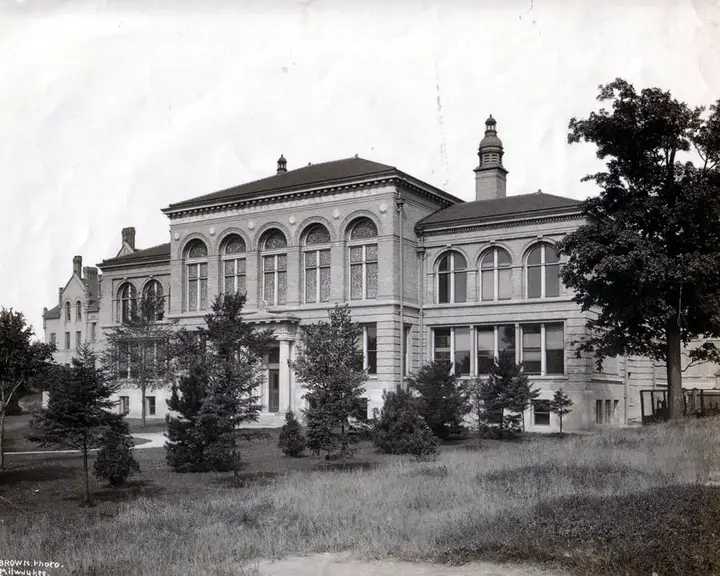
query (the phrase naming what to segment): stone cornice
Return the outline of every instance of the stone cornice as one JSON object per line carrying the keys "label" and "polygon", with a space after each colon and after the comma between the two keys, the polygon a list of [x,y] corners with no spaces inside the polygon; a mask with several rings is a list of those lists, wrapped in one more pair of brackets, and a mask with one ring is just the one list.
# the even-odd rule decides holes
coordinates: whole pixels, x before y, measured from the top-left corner
{"label": "stone cornice", "polygon": [[541,216],[535,216],[527,218],[519,218],[488,221],[487,222],[479,221],[475,223],[461,224],[448,224],[441,227],[430,229],[416,230],[418,236],[437,236],[452,233],[474,232],[477,231],[513,227],[530,226],[538,224],[553,222],[565,222],[580,219],[580,212],[574,212],[569,214],[564,214]]}

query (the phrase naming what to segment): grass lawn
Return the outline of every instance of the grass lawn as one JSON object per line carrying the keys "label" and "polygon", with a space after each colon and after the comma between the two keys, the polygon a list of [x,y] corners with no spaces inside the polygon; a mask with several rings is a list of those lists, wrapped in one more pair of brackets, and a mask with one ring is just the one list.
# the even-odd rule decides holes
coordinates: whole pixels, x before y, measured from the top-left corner
{"label": "grass lawn", "polygon": [[286,459],[277,449],[277,431],[246,446],[241,482],[234,484],[231,474],[175,474],[166,467],[163,448],[136,451],[143,472],[124,489],[116,492],[94,485],[97,507],[79,508],[81,460],[77,455],[9,456],[9,470],[0,474],[0,542],[4,558],[41,559],[62,563],[66,568],[54,574],[113,575],[236,574],[253,559],[349,550],[366,557],[459,563],[475,559],[538,563],[565,568],[581,575],[720,574],[720,487],[705,485],[712,471],[720,469],[720,419],[707,419],[631,430],[610,430],[593,435],[561,438],[534,436],[520,442],[484,442],[480,451],[470,441],[444,445],[436,461],[426,462],[375,454],[369,444],[361,445],[353,467],[342,471],[317,458]]}

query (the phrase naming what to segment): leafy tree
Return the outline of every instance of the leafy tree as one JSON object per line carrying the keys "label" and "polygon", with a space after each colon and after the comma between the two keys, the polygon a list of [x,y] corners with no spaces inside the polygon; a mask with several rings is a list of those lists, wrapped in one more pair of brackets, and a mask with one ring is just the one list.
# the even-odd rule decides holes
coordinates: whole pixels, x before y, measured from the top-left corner
{"label": "leafy tree", "polygon": [[172,385],[171,397],[167,400],[168,408],[178,415],[166,414],[168,440],[165,445],[167,463],[177,471],[188,472],[201,472],[218,468],[229,469],[229,464],[213,463],[207,462],[205,456],[205,442],[212,442],[212,438],[208,438],[208,430],[203,431],[199,425],[199,417],[202,406],[209,393],[209,381],[208,376],[202,365],[196,365],[185,375],[181,377],[179,382]]}
{"label": "leafy tree", "polygon": [[278,444],[283,453],[287,456],[295,458],[301,456],[305,450],[306,444],[305,438],[302,432],[301,426],[294,414],[292,410],[288,410],[285,416],[285,423],[281,430]]}
{"label": "leafy tree", "polygon": [[388,391],[383,394],[383,406],[374,428],[373,435],[373,443],[379,451],[389,454],[412,454],[418,457],[428,456],[435,453],[438,441],[436,436],[431,431],[418,411],[416,399],[409,391],[400,389],[396,391]]}
{"label": "leafy tree", "polygon": [[[529,381],[527,374],[523,371],[521,366],[516,366],[516,371],[515,375],[510,382],[509,390],[508,390],[506,407],[508,411],[515,415],[517,419],[522,425],[522,429],[524,432],[524,413],[531,405],[533,400],[537,399],[540,394],[539,390],[532,387]],[[514,363],[514,354],[503,351],[502,355],[506,353],[510,355],[510,361]]]}
{"label": "leafy tree", "polygon": [[90,502],[88,458],[89,451],[102,446],[104,435],[114,425],[119,415],[110,412],[115,404],[110,398],[118,390],[117,385],[110,380],[99,363],[95,354],[86,343],[79,348],[65,379],[53,386],[47,408],[34,417],[30,424],[30,433],[27,438],[44,446],[54,446],[83,452],[85,502]]}
{"label": "leafy tree", "polygon": [[549,403],[550,411],[558,416],[560,425],[560,434],[563,434],[563,418],[571,412],[573,403],[567,394],[561,389],[560,389],[555,392],[552,400]]}
{"label": "leafy tree", "polygon": [[168,361],[168,344],[174,329],[175,320],[163,320],[164,306],[164,297],[151,294],[146,294],[131,303],[128,316],[121,325],[106,330],[107,345],[101,357],[109,375],[119,380],[127,380],[141,391],[142,403],[142,424],[146,427],[146,396],[148,391],[168,385],[173,380]]}
{"label": "leafy tree", "polygon": [[[589,337],[578,346],[577,354],[594,353],[599,366],[605,357],[619,355],[642,355],[667,364],[669,418],[679,418],[683,412],[681,349],[694,339],[720,337],[720,100],[710,107],[708,116],[704,117],[704,108],[692,108],[656,87],[638,92],[626,80],[619,79],[599,89],[598,101],[612,103],[612,112],[603,108],[584,119],[570,119],[568,142],[589,142],[596,145],[598,158],[606,160],[606,170],[584,177],[600,187],[600,195],[585,200],[581,209],[586,224],[564,238],[559,247],[569,258],[562,271],[562,281],[575,292],[574,300],[595,316],[588,321]],[[688,352],[691,363],[720,360],[720,350],[708,341]]]}
{"label": "leafy tree", "polygon": [[140,472],[140,466],[133,456],[133,440],[130,434],[128,424],[122,414],[112,414],[109,422],[109,426],[102,436],[100,449],[93,465],[94,474],[99,479],[106,480],[111,487],[119,487],[133,474]]}
{"label": "leafy tree", "polygon": [[11,309],[1,308],[0,313],[0,470],[4,469],[4,448],[3,444],[5,428],[5,420],[11,406],[18,397],[27,392],[33,379],[46,372],[52,364],[52,353],[55,349],[52,345],[32,341],[34,334],[32,328],[27,325],[24,315]]}
{"label": "leafy tree", "polygon": [[195,419],[197,430],[190,433],[199,433],[201,437],[204,464],[215,470],[231,469],[237,477],[240,457],[238,426],[247,422],[257,421],[261,406],[256,393],[262,380],[262,356],[274,341],[273,330],[256,330],[242,319],[242,310],[246,300],[245,293],[220,295],[213,301],[210,312],[205,317],[206,327],[200,327],[193,336],[183,328],[173,339],[173,353],[179,357],[173,362],[179,366],[193,366],[201,368],[207,375],[207,394],[203,397]]}
{"label": "leafy tree", "polygon": [[409,388],[417,391],[419,395],[418,402],[419,413],[436,436],[442,440],[447,439],[450,435],[459,433],[465,416],[470,410],[462,388],[458,384],[455,375],[450,372],[451,363],[446,360],[437,360],[423,366],[419,371],[417,376],[409,378]]}
{"label": "leafy tree", "polygon": [[357,441],[358,436],[351,433],[354,429],[350,419],[358,410],[364,390],[363,385],[368,375],[362,370],[363,356],[357,345],[362,329],[351,318],[349,307],[336,305],[333,309],[328,309],[329,321],[306,326],[303,335],[303,349],[301,355],[291,366],[300,382],[304,383],[308,391],[304,396],[310,407],[305,410],[307,447],[316,454],[325,451],[328,458],[337,454],[343,459],[352,454],[350,444]]}

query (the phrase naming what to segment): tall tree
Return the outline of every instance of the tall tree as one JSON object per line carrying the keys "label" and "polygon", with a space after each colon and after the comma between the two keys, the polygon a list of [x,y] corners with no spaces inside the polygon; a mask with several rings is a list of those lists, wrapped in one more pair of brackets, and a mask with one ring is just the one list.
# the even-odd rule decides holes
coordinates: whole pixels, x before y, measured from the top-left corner
{"label": "tall tree", "polygon": [[11,309],[1,308],[0,313],[0,470],[4,469],[4,448],[3,444],[7,411],[13,401],[27,391],[33,380],[42,374],[48,371],[51,365],[54,346],[47,344],[32,341],[34,334],[32,328],[27,325],[24,315]]}
{"label": "tall tree", "polygon": [[148,391],[168,385],[172,380],[168,362],[168,342],[174,331],[175,321],[164,320],[164,298],[151,293],[131,302],[127,315],[121,325],[107,329],[106,335],[107,344],[102,355],[103,362],[108,369],[108,373],[117,380],[126,380],[141,391],[142,403],[142,424],[146,427],[146,396]]}
{"label": "tall tree", "polygon": [[206,327],[200,327],[194,334],[182,328],[173,338],[174,365],[191,369],[191,374],[200,379],[207,379],[207,392],[195,391],[201,398],[194,399],[201,404],[195,417],[194,432],[201,435],[203,465],[213,469],[232,469],[237,477],[240,459],[238,426],[244,423],[256,421],[261,407],[257,393],[263,377],[262,357],[275,340],[271,329],[257,330],[242,319],[242,311],[246,300],[245,293],[218,295],[211,305],[211,312],[205,316]]}
{"label": "tall tree", "polygon": [[[600,195],[585,200],[581,208],[586,223],[561,241],[560,251],[569,256],[561,274],[564,284],[575,291],[574,300],[594,316],[588,321],[589,337],[577,348],[577,354],[594,353],[599,366],[605,356],[642,355],[667,364],[669,418],[683,416],[682,347],[697,339],[720,337],[720,100],[710,107],[707,116],[703,107],[692,108],[657,87],[638,92],[626,81],[619,79],[600,88],[598,101],[611,101],[612,112],[603,108],[584,119],[570,119],[568,143],[584,141],[597,145],[597,157],[606,161],[606,170],[584,177],[600,187]],[[708,341],[688,352],[691,363],[720,360],[720,351]]]}
{"label": "tall tree", "polygon": [[351,433],[352,427],[350,419],[359,409],[367,375],[363,368],[363,356],[357,345],[362,330],[351,318],[349,307],[337,305],[328,311],[329,322],[322,321],[304,328],[302,354],[291,366],[300,382],[304,383],[308,391],[304,396],[310,407],[305,410],[307,447],[314,452],[326,451],[328,458],[336,452],[343,460],[351,454],[350,444],[357,438]]}
{"label": "tall tree", "polygon": [[470,411],[471,407],[462,388],[450,369],[451,365],[447,359],[433,361],[421,367],[417,375],[409,379],[409,388],[417,391],[419,395],[417,400],[418,410],[433,433],[439,438],[443,440],[460,431],[464,418]]}
{"label": "tall tree", "polygon": [[53,386],[47,408],[33,418],[30,423],[30,433],[27,438],[44,446],[53,446],[80,451],[83,455],[84,473],[84,489],[85,503],[90,501],[88,457],[90,450],[100,447],[103,443],[104,434],[110,430],[123,415],[110,412],[116,404],[109,398],[118,390],[118,385],[111,381],[97,360],[96,354],[85,344],[79,348],[69,371],[65,372],[65,379]]}

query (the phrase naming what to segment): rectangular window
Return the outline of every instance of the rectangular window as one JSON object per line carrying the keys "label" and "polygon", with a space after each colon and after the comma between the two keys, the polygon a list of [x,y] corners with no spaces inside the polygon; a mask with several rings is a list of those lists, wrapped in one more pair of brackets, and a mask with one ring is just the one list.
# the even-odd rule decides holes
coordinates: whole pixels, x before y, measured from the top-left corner
{"label": "rectangular window", "polygon": [[71,336],[70,332],[65,332],[65,348],[66,350],[70,350],[71,348]]}
{"label": "rectangular window", "polygon": [[454,355],[454,373],[457,375],[470,375],[470,362],[471,340],[469,328],[454,328]]}
{"label": "rectangular window", "polygon": [[527,281],[528,285],[527,290],[527,298],[540,298],[542,295],[542,267],[540,266],[527,267]]}
{"label": "rectangular window", "polygon": [[596,400],[596,424],[602,424],[604,423],[603,412],[603,400]]}
{"label": "rectangular window", "polygon": [[152,416],[156,415],[156,398],[153,396],[148,396],[147,398],[146,396],[147,406],[147,415]]}
{"label": "rectangular window", "polygon": [[76,338],[75,345],[76,349],[80,348],[81,346],[81,333],[80,331],[76,331]]}
{"label": "rectangular window", "polygon": [[96,323],[92,323],[90,327],[91,327],[91,340],[92,342],[96,342]]}
{"label": "rectangular window", "polygon": [[564,359],[565,355],[564,342],[564,327],[562,323],[550,323],[548,324],[529,324],[521,326],[522,334],[522,363],[527,374],[534,375],[564,375]]}
{"label": "rectangular window", "polygon": [[492,327],[481,327],[477,329],[477,373],[481,375],[488,375],[494,363],[495,355],[495,329]]}
{"label": "rectangular window", "polygon": [[223,264],[224,282],[223,289],[225,294],[242,293],[246,293],[246,261],[243,257],[239,259],[234,259],[224,260]]}
{"label": "rectangular window", "polygon": [[203,310],[207,308],[207,302],[208,294],[207,290],[208,268],[208,263],[197,263],[187,265],[188,289],[188,310],[191,311]]}
{"label": "rectangular window", "polygon": [[129,396],[120,396],[119,399],[119,412],[123,414],[125,414],[129,412]]}
{"label": "rectangular window", "polygon": [[502,351],[510,352],[515,360],[516,352],[516,338],[515,325],[511,324],[505,325],[498,326],[498,347],[497,345],[498,354]]}
{"label": "rectangular window", "polygon": [[533,406],[533,422],[535,426],[550,426],[550,400],[534,400],[532,404]]}
{"label": "rectangular window", "polygon": [[613,400],[613,419],[617,418],[618,414],[618,407],[619,401],[617,400]]}
{"label": "rectangular window", "polygon": [[446,360],[451,362],[451,370],[456,376],[470,375],[471,337],[470,328],[462,327],[455,328],[437,328],[433,329],[433,360]]}
{"label": "rectangular window", "polygon": [[305,252],[304,256],[305,262],[305,303],[311,303],[328,301],[330,292],[330,250],[315,250]]}
{"label": "rectangular window", "polygon": [[433,359],[437,361],[444,360],[451,361],[451,328],[435,328],[433,331]]}
{"label": "rectangular window", "polygon": [[56,345],[56,335],[55,333],[51,333],[50,336],[50,344],[52,345]]}
{"label": "rectangular window", "polygon": [[541,327],[540,323],[533,325],[524,325],[522,328],[522,363],[524,367],[524,371],[528,374],[540,375],[542,372],[542,366]]}
{"label": "rectangular window", "polygon": [[498,299],[503,300],[512,298],[512,268],[502,268],[498,270]]}
{"label": "rectangular window", "polygon": [[374,245],[354,246],[350,247],[349,253],[350,265],[350,298],[353,300],[364,299],[372,299],[377,297],[378,267],[378,245]]}
{"label": "rectangular window", "polygon": [[562,324],[545,324],[545,340],[546,374],[564,374],[564,357],[565,353],[564,346],[564,330]]}
{"label": "rectangular window", "polygon": [[411,327],[406,325],[404,332],[403,346],[404,364],[404,374],[407,375],[410,373],[409,365],[410,367],[410,347]]}
{"label": "rectangular window", "polygon": [[369,374],[377,374],[377,331],[376,324],[369,324],[364,326],[364,335],[365,345],[364,354],[365,366]]}
{"label": "rectangular window", "polygon": [[609,400],[605,400],[606,423],[611,423],[613,420],[613,415],[611,405],[611,400],[607,399]]}
{"label": "rectangular window", "polygon": [[128,379],[130,376],[130,351],[128,342],[118,343],[118,351],[117,355],[118,363],[118,379]]}

